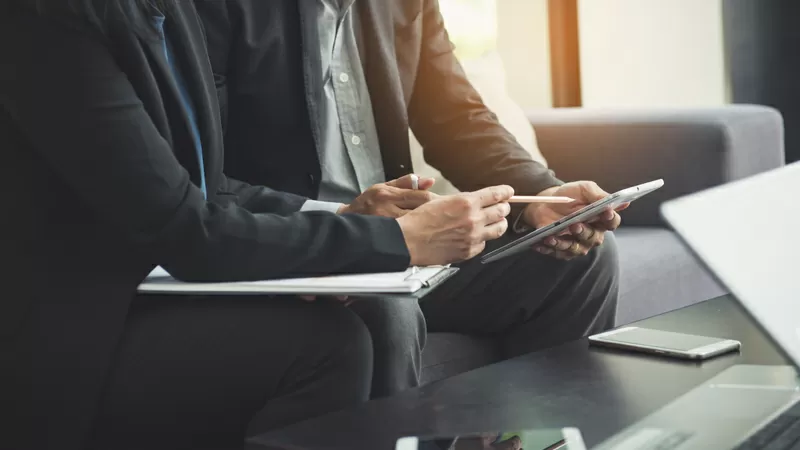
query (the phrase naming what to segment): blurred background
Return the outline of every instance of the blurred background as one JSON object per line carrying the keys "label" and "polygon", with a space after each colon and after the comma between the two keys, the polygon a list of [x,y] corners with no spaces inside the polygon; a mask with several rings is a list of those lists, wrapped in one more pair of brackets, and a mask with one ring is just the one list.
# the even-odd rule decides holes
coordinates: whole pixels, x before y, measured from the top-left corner
{"label": "blurred background", "polygon": [[800,90],[794,81],[800,77],[800,69],[794,67],[800,42],[800,30],[793,22],[800,12],[800,2],[789,0],[439,0],[451,38],[470,77],[485,97],[498,97],[486,102],[500,104],[510,101],[522,109],[580,106],[595,108],[620,107],[714,107],[734,103],[755,103],[777,107],[783,114],[785,123],[787,161],[800,161],[800,149],[795,142],[800,134]]}

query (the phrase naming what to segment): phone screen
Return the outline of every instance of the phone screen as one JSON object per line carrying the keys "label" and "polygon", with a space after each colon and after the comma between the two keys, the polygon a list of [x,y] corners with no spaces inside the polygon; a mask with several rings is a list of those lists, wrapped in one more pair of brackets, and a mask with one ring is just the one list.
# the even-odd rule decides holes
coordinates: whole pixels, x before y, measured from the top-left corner
{"label": "phone screen", "polygon": [[686,351],[712,344],[719,342],[724,339],[709,337],[639,328],[602,337],[604,341],[647,346]]}
{"label": "phone screen", "polygon": [[541,429],[515,432],[495,432],[467,434],[456,436],[422,437],[404,438],[398,441],[396,450],[532,450],[555,450],[560,449],[585,450],[582,439],[573,437],[567,437],[562,429]]}

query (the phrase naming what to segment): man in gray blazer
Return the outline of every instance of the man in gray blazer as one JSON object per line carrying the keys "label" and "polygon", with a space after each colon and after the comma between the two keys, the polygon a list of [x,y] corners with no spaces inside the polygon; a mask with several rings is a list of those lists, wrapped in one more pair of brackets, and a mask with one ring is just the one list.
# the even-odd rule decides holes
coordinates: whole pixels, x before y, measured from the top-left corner
{"label": "man in gray blazer", "polygon": [[[521,195],[565,195],[579,200],[573,206],[533,205],[512,209],[510,231],[485,249],[496,248],[530,229],[542,226],[608,194],[588,180],[565,184],[531,158],[487,108],[463,74],[447,35],[437,0],[195,0],[205,28],[226,130],[226,171],[239,179],[316,199],[303,207],[342,213],[401,215],[430,200],[434,194],[410,191],[407,175],[412,171],[408,135],[409,126],[423,145],[425,158],[460,189],[467,191],[498,184],[509,184]],[[570,234],[553,239],[523,255],[484,266],[474,259],[460,265],[460,273],[419,304],[368,300],[351,305],[369,327],[376,348],[372,396],[387,395],[418,384],[426,330],[454,332],[493,337],[507,358],[612,327],[618,288],[618,267],[616,249],[610,232],[621,223],[618,213],[609,210],[598,221],[573,227]],[[430,186],[432,180],[423,180],[423,188]]]}

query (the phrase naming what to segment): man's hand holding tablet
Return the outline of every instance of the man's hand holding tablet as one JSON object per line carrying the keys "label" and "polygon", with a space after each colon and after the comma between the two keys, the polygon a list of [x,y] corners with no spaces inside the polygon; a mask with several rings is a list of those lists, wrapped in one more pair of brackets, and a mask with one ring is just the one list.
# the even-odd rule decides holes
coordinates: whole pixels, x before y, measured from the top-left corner
{"label": "man's hand holding tablet", "polygon": [[[620,226],[621,219],[617,211],[608,208],[599,216],[588,223],[581,223],[570,226],[568,231],[563,232],[560,236],[550,237],[534,246],[535,250],[547,255],[552,255],[559,259],[566,260],[585,255],[593,248],[603,244],[605,232],[614,230]],[[570,197],[576,201],[569,203],[531,203],[524,211],[521,219],[529,226],[538,229],[550,224],[589,205],[610,195],[595,183],[590,181],[579,181],[566,184],[543,191],[538,195],[545,196]],[[624,209],[628,205],[624,205],[616,210]]]}
{"label": "man's hand holding tablet", "polygon": [[515,228],[520,233],[520,221],[534,229],[515,240],[482,256],[480,262],[487,264],[534,248],[541,253],[552,255],[560,259],[567,260],[583,255],[603,243],[605,232],[615,230],[620,224],[621,220],[617,212],[623,210],[633,201],[662,187],[664,182],[659,179],[610,194],[599,188],[595,183],[583,181],[568,184],[542,192],[543,195],[554,195],[574,198],[576,202],[561,204],[553,204],[531,203],[518,218]]}

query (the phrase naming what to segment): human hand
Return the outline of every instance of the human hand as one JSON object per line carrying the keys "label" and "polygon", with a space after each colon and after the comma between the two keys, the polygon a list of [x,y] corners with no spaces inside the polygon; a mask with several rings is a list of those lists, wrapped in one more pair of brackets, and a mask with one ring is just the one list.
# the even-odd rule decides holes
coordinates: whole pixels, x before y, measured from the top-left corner
{"label": "human hand", "polygon": [[[551,237],[534,247],[536,251],[548,255],[552,255],[559,259],[568,260],[588,254],[590,250],[603,244],[606,231],[612,231],[619,227],[621,219],[617,211],[625,209],[628,205],[624,204],[616,210],[608,209],[586,223],[572,225],[569,230],[556,237]],[[588,181],[579,181],[546,190],[538,195],[568,196],[577,201],[567,204],[531,204],[523,211],[523,220],[529,225],[540,228],[556,221],[590,204],[607,197],[609,194],[600,188],[596,183]]]}
{"label": "human hand", "polygon": [[432,200],[439,196],[428,191],[435,183],[435,179],[419,177],[418,182],[418,191],[412,188],[411,174],[385,183],[373,185],[348,205],[344,205],[339,209],[338,214],[350,213],[383,216],[393,218],[401,217],[410,211]]}
{"label": "human hand", "polygon": [[494,186],[474,192],[441,197],[427,203],[397,219],[403,233],[411,258],[411,265],[441,265],[467,260],[479,254],[484,249],[486,241],[496,239],[502,236],[508,228],[506,217],[510,212],[510,207],[507,202],[514,192],[510,186]]}

